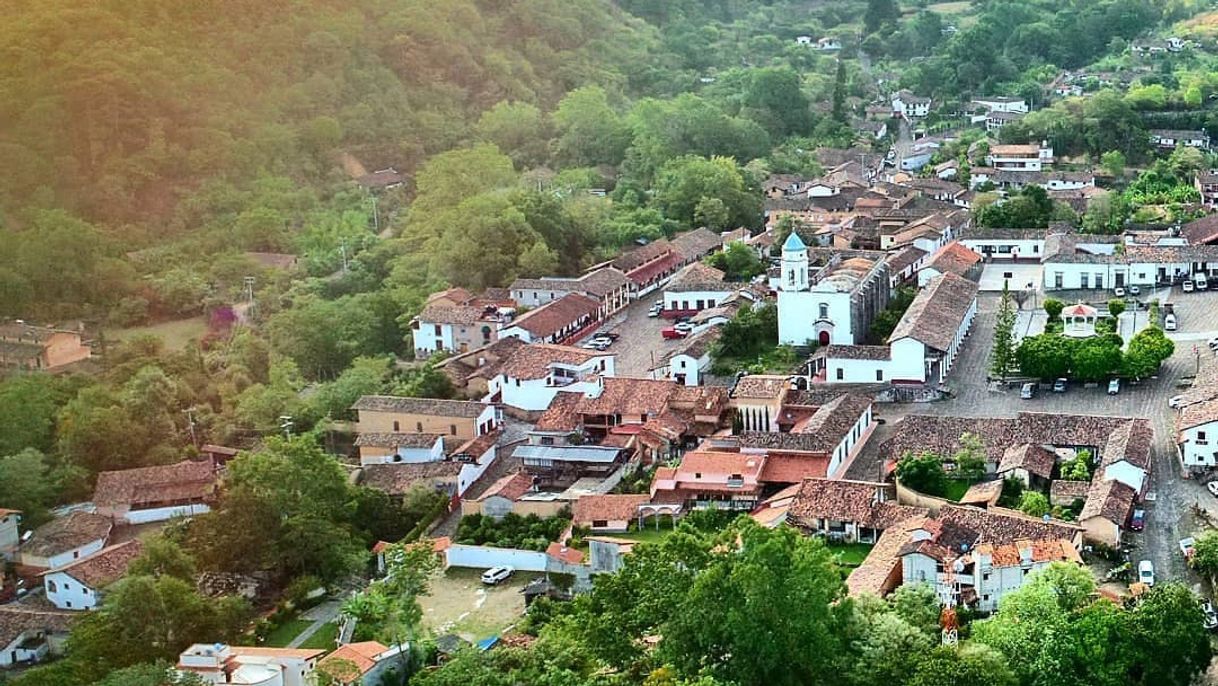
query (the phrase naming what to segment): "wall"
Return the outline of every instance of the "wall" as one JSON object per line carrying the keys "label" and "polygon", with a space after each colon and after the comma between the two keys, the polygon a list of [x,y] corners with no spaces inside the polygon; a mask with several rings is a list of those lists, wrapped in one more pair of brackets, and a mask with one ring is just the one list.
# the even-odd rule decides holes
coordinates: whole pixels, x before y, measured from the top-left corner
{"label": "wall", "polygon": [[19,529],[20,515],[16,513],[12,513],[0,517],[0,557],[8,558],[16,549],[19,543]]}
{"label": "wall", "polygon": [[1097,516],[1078,523],[1084,528],[1084,539],[1089,542],[1102,544],[1111,547],[1117,547],[1120,542],[1120,530],[1118,526],[1106,519]]}
{"label": "wall", "polygon": [[922,382],[926,381],[926,347],[920,342],[911,338],[904,338],[893,342],[890,346],[892,360],[889,369],[891,379],[902,381],[913,381]]}
{"label": "wall", "polygon": [[[778,296],[779,334],[780,344],[803,345],[808,341],[818,341],[820,331],[826,330],[830,333],[829,344],[856,344],[852,316],[850,294],[827,291],[779,291]],[[822,321],[820,315],[820,304],[828,304],[827,321]],[[827,289],[832,287],[822,286]]]}
{"label": "wall", "polygon": [[523,550],[459,544],[454,544],[445,551],[445,562],[447,567],[461,567],[487,569],[498,566],[510,566],[519,571],[547,571],[549,557],[546,553]]}
{"label": "wall", "polygon": [[478,479],[497,458],[498,446],[491,446],[487,452],[480,456],[475,456],[476,462],[472,463],[463,464],[458,475],[458,486],[457,495],[460,496],[464,494],[469,487],[473,483]]}
{"label": "wall", "polygon": [[730,289],[720,291],[686,291],[682,292],[670,291],[664,292],[664,309],[683,312],[694,312],[713,307],[731,294]]}
{"label": "wall", "polygon": [[442,350],[455,350],[453,326],[446,324],[440,324],[425,322],[420,320],[413,329],[412,336],[417,357],[424,358],[434,352]]}
{"label": "wall", "polygon": [[73,333],[63,332],[52,334],[47,341],[43,352],[47,362],[47,368],[52,368],[89,358],[91,354],[91,349],[81,344],[80,335]]}
{"label": "wall", "polygon": [[[1217,435],[1214,421],[1198,426],[1189,428],[1183,431],[1183,439],[1180,444],[1181,456],[1184,466],[1211,466],[1218,465],[1218,453],[1215,449],[1214,439]],[[1199,434],[1205,438],[1200,439]],[[1203,439],[1204,443],[1198,443]]]}
{"label": "wall", "polygon": [[953,505],[957,504],[945,499],[927,495],[904,486],[899,481],[895,481],[895,485],[898,504],[918,507],[927,508],[932,516],[937,515],[939,509],[945,505]]}
{"label": "wall", "polygon": [[[447,436],[451,435],[461,439],[471,439],[475,437],[478,422],[475,418],[438,416],[393,412],[385,412],[362,410],[359,413],[358,432],[363,433],[433,433]],[[395,420],[398,424],[396,430],[394,426]]]}
{"label": "wall", "polygon": [[674,356],[670,363],[670,378],[676,381],[679,375],[683,375],[683,386],[696,386],[700,384],[702,371],[708,368],[710,364],[710,357],[709,352],[697,359],[685,354]]}
{"label": "wall", "polygon": [[27,553],[21,553],[21,564],[29,566],[53,569],[57,569],[100,550],[105,546],[105,539],[98,539],[83,546],[49,557],[37,556]]}
{"label": "wall", "polygon": [[79,610],[91,609],[98,604],[97,592],[83,585],[74,578],[63,572],[56,572],[44,576],[44,583],[47,599],[60,609]]}
{"label": "wall", "polygon": [[989,239],[962,238],[960,242],[971,250],[995,261],[1033,258],[1038,259],[1043,255],[1044,238],[1032,239],[1017,239],[1011,238]]}
{"label": "wall", "polygon": [[165,521],[174,517],[186,517],[198,515],[211,511],[207,504],[194,504],[141,510],[132,510],[127,512],[124,518],[128,523],[137,524]]}
{"label": "wall", "polygon": [[[873,383],[889,381],[892,377],[891,366],[891,360],[864,360],[841,358],[827,358],[825,383]],[[882,378],[877,380],[876,371],[881,372]],[[841,375],[840,379],[838,373],[840,369]]]}
{"label": "wall", "polygon": [[360,446],[360,460],[362,466],[377,464],[403,464],[432,462],[442,460],[444,456],[444,447],[442,439],[438,438],[430,448],[402,447],[395,451],[373,446]]}

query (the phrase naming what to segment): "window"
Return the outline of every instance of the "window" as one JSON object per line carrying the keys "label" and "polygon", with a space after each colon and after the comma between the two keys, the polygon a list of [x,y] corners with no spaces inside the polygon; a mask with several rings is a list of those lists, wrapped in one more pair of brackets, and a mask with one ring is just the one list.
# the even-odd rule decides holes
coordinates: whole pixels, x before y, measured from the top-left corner
{"label": "window", "polygon": [[788,272],[788,286],[793,287],[795,286],[796,277],[794,269]]}
{"label": "window", "polygon": [[982,577],[983,582],[988,582],[990,578],[991,575],[989,573],[985,573]]}
{"label": "window", "polygon": [[836,379],[839,380],[843,380],[844,378],[844,369],[842,368],[837,368],[836,371]]}
{"label": "window", "polygon": [[457,433],[457,429],[456,425],[450,425],[450,434],[455,436]]}
{"label": "window", "polygon": [[57,593],[57,587],[56,582],[50,579],[47,579],[47,588],[48,592],[53,593]]}
{"label": "window", "polygon": [[1034,254],[1039,253],[1039,245],[1037,244],[1033,244],[1033,250],[1032,250]]}
{"label": "window", "polygon": [[876,372],[876,380],[879,381],[883,381],[883,370],[881,369],[877,369]]}
{"label": "window", "polygon": [[73,551],[73,559],[78,559],[80,554],[78,550],[77,551]]}
{"label": "window", "polygon": [[819,319],[829,319],[829,306],[825,303],[821,303],[819,306]]}
{"label": "window", "polygon": [[1080,280],[1080,288],[1086,289],[1090,287],[1089,278],[1089,274],[1085,273],[1079,274]]}
{"label": "window", "polygon": [[416,422],[416,432],[417,432],[421,433],[423,430],[423,426],[421,422]]}
{"label": "window", "polygon": [[437,337],[442,337],[442,325],[438,324],[434,326],[434,335]]}
{"label": "window", "polygon": [[593,520],[592,525],[593,528],[604,528],[608,526],[608,520]]}
{"label": "window", "polygon": [[65,604],[67,608],[72,608],[72,602],[70,601],[66,601]]}
{"label": "window", "polygon": [[540,439],[540,445],[554,445],[554,438],[547,436]]}
{"label": "window", "polygon": [[1207,443],[1207,436],[1205,431],[1197,431],[1197,443],[1202,444]]}
{"label": "window", "polygon": [[394,422],[393,420],[393,431],[395,432],[399,432],[400,430],[400,425],[399,421],[395,420]]}
{"label": "window", "polygon": [[1054,278],[1055,288],[1061,289],[1063,285],[1063,272],[1054,272]]}

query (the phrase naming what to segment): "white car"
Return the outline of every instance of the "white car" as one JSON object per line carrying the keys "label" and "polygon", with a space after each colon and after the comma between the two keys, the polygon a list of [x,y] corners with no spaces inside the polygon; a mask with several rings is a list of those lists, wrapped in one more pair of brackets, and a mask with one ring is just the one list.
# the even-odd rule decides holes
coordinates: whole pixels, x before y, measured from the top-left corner
{"label": "white car", "polygon": [[1207,489],[1213,496],[1218,497],[1218,481],[1212,481],[1207,484]]}
{"label": "white car", "polygon": [[1184,401],[1184,397],[1180,394],[1169,399],[1169,408],[1174,409],[1179,409]]}
{"label": "white car", "polygon": [[1194,292],[1194,283],[1190,280],[1185,280],[1182,285],[1182,290],[1185,292]]}
{"label": "white car", "polygon": [[1152,562],[1148,560],[1142,560],[1138,566],[1138,580],[1148,586],[1153,587],[1155,584],[1154,566]]}
{"label": "white car", "polygon": [[1128,289],[1128,294],[1136,296],[1140,294],[1140,287],[1136,285],[1130,285]]}
{"label": "white car", "polygon": [[1218,350],[1218,337],[1215,337],[1208,340],[1208,346],[1213,350]]}
{"label": "white car", "polygon": [[490,585],[496,585],[510,578],[514,573],[514,568],[509,566],[499,566],[490,569],[483,573],[481,577],[482,583]]}
{"label": "white car", "polygon": [[1114,288],[1113,292],[1116,297],[1123,298],[1126,294],[1126,290],[1122,287],[1119,286]]}
{"label": "white car", "polygon": [[678,332],[686,334],[692,332],[695,327],[692,323],[688,322],[680,322],[675,324],[673,328]]}

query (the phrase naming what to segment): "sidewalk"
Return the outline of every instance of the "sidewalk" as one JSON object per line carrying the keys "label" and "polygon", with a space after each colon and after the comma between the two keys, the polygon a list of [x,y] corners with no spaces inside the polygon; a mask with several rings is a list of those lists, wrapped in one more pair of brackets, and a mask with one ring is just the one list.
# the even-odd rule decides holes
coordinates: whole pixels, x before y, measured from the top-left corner
{"label": "sidewalk", "polygon": [[287,648],[297,648],[315,634],[323,625],[334,622],[340,614],[341,603],[337,600],[331,598],[301,614],[304,619],[312,620],[313,623],[288,644]]}

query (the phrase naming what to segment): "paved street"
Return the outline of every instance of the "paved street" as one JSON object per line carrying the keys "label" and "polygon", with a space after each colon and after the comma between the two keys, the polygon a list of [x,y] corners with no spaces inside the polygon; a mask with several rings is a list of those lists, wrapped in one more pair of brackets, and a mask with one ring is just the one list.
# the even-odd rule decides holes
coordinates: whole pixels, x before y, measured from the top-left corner
{"label": "paved street", "polygon": [[[992,389],[986,381],[998,298],[996,294],[981,294],[978,315],[961,356],[948,381],[955,397],[944,401],[921,404],[883,405],[877,409],[886,423],[876,431],[864,452],[850,469],[846,478],[875,479],[879,475],[878,446],[891,435],[893,423],[906,414],[924,414],[970,416],[1012,416],[1019,411],[1033,411],[1144,417],[1152,421],[1156,436],[1152,481],[1145,533],[1131,535],[1134,561],[1151,558],[1161,579],[1197,580],[1186,567],[1177,546],[1178,539],[1194,533],[1193,503],[1200,503],[1218,518],[1218,503],[1197,481],[1181,479],[1174,447],[1174,413],[1167,405],[1168,399],[1181,391],[1176,384],[1182,377],[1196,373],[1197,360],[1192,343],[1178,342],[1175,355],[1166,362],[1159,376],[1136,385],[1123,383],[1120,395],[1108,396],[1103,385],[1091,389],[1073,384],[1064,395],[1043,391],[1031,400],[1020,400],[1019,389]],[[1195,329],[1218,330],[1218,308],[1211,294],[1182,294],[1177,292],[1173,298],[1181,315],[1181,336]],[[1201,355],[1210,354],[1203,343],[1199,345]]]}
{"label": "paved street", "polygon": [[[617,376],[642,378],[649,376],[650,369],[670,350],[678,346],[680,341],[663,339],[660,332],[664,328],[672,325],[672,321],[664,318],[648,318],[648,310],[661,296],[661,291],[656,291],[633,302],[624,310],[613,317],[594,333],[611,332],[619,334],[620,338],[607,351],[616,355],[615,367]],[[589,334],[588,340],[595,334]]]}

